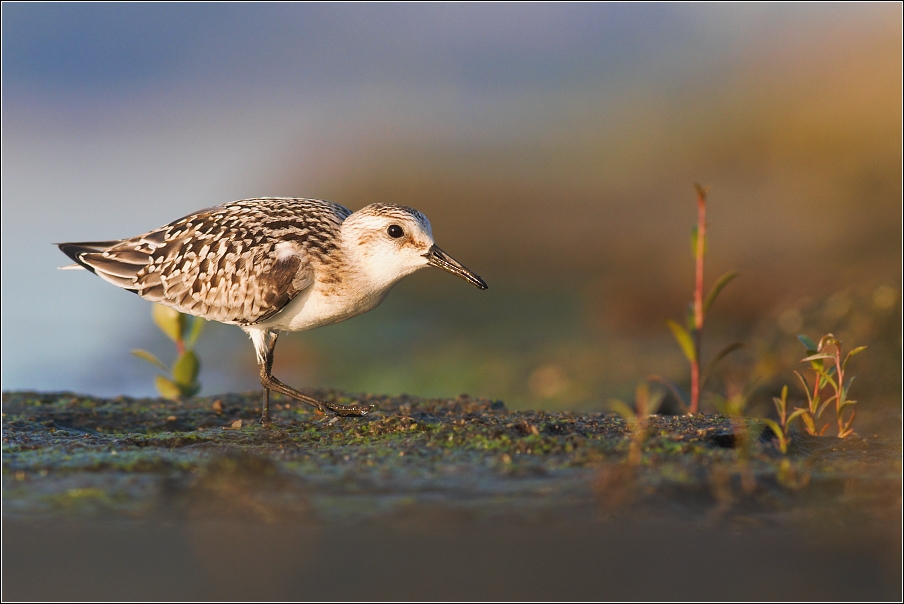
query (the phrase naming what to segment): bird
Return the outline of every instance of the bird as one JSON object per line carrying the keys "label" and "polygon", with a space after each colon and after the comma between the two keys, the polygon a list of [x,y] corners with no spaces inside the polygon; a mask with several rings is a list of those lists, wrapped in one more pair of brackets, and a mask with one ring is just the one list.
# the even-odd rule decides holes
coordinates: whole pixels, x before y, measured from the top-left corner
{"label": "bird", "polygon": [[319,199],[280,197],[261,197],[239,200],[192,213],[142,235],[120,240],[56,243],[60,250],[76,263],[62,268],[85,268],[108,282],[143,298],[207,320],[240,326],[253,342],[263,391],[261,425],[272,425],[269,409],[270,390],[275,391],[318,409],[322,413],[343,416],[365,416],[374,405],[340,405],[313,398],[283,383],[271,374],[275,347],[280,333],[307,330],[343,321],[377,307],[401,278],[430,265],[464,279],[481,290],[489,289],[484,280],[437,247],[428,218],[411,207],[387,203],[374,203],[354,212],[339,204]]}

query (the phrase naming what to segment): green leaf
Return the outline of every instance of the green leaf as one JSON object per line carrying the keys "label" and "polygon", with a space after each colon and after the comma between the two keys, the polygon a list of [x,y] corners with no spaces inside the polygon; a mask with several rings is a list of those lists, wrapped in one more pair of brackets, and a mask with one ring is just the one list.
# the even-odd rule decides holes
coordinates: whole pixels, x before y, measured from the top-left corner
{"label": "green leaf", "polygon": [[857,404],[857,400],[846,400],[838,407],[838,412],[842,412],[841,411],[845,406]]}
{"label": "green leaf", "polygon": [[845,368],[849,360],[854,356],[862,352],[867,349],[867,346],[862,346],[855,348],[849,352],[844,361],[842,365],[842,371]]}
{"label": "green leaf", "polygon": [[708,313],[709,309],[714,302],[716,298],[725,286],[735,278],[741,274],[737,271],[729,271],[721,276],[715,283],[706,297],[703,306],[704,314]]}
{"label": "green leaf", "polygon": [[792,371],[797,375],[803,386],[804,391],[808,399],[808,402],[812,404],[812,396],[810,392],[809,386],[806,380],[802,374],[796,370]]}
{"label": "green leaf", "polygon": [[809,434],[816,434],[817,432],[814,421],[813,417],[805,410],[800,411],[806,411],[802,414],[801,418],[805,425],[806,429]]}
{"label": "green leaf", "polygon": [[833,359],[834,355],[822,353],[818,353],[804,358],[799,362],[803,362],[814,361],[820,359]]}
{"label": "green leaf", "polygon": [[842,398],[845,399],[847,398],[847,395],[850,388],[857,376],[853,376],[848,382],[842,389]]}
{"label": "green leaf", "polygon": [[833,402],[836,397],[834,395],[829,398],[820,405],[817,410],[815,414],[815,419],[819,419],[827,407]]}
{"label": "green leaf", "polygon": [[785,412],[786,401],[778,397],[772,397],[773,403],[779,417],[783,416]]}
{"label": "green leaf", "polygon": [[172,374],[174,381],[177,385],[186,386],[193,384],[196,380],[200,367],[200,363],[196,354],[190,350],[186,350],[177,360],[174,365]]}
{"label": "green leaf", "polygon": [[666,323],[671,330],[677,342],[688,360],[693,363],[696,359],[696,353],[692,337],[686,329],[673,320],[667,320]]}
{"label": "green leaf", "polygon": [[815,353],[818,349],[816,343],[806,335],[801,334],[797,336],[799,340],[806,348],[807,352],[811,352]]}
{"label": "green leaf", "polygon": [[710,373],[715,367],[715,365],[732,352],[744,346],[744,342],[735,342],[725,346],[717,352],[715,356],[708,362],[701,375],[701,388],[705,385]]}
{"label": "green leaf", "polygon": [[169,372],[169,368],[153,354],[147,351],[139,349],[135,349],[130,352],[135,356],[145,360],[155,365],[165,371]]}
{"label": "green leaf", "polygon": [[761,420],[773,431],[777,438],[783,441],[784,434],[781,428],[778,423],[773,420],[768,418],[765,418]]}
{"label": "green leaf", "polygon": [[161,304],[155,304],[153,307],[153,319],[158,326],[169,338],[175,342],[183,339],[183,334],[185,330],[187,322],[187,317],[175,309]]}
{"label": "green leaf", "polygon": [[798,408],[788,416],[786,421],[786,425],[790,427],[791,422],[798,417],[808,413],[806,409]]}
{"label": "green leaf", "polygon": [[172,380],[157,374],[155,382],[158,392],[165,398],[172,400],[179,400],[181,393],[180,389]]}
{"label": "green leaf", "polygon": [[608,406],[610,410],[616,413],[624,419],[632,422],[636,417],[635,412],[627,404],[620,400],[614,399],[609,402]]}
{"label": "green leaf", "polygon": [[186,348],[194,348],[198,338],[206,325],[207,321],[199,317],[193,317],[190,332],[186,340]]}
{"label": "green leaf", "polygon": [[837,384],[832,376],[834,372],[822,372],[820,374],[822,379],[821,382],[823,388],[827,384],[831,385],[833,390],[837,390]]}

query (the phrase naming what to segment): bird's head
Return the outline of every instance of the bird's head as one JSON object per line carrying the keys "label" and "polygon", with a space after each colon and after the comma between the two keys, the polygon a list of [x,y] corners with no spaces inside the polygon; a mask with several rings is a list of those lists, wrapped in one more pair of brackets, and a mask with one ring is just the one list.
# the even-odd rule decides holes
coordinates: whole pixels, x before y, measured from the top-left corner
{"label": "bird's head", "polygon": [[393,284],[403,277],[425,266],[433,266],[447,271],[471,283],[480,289],[488,289],[486,283],[478,276],[446,254],[435,244],[429,220],[421,212],[405,206],[386,204],[372,204],[350,215],[341,226],[343,246],[358,268],[371,282],[385,287]]}

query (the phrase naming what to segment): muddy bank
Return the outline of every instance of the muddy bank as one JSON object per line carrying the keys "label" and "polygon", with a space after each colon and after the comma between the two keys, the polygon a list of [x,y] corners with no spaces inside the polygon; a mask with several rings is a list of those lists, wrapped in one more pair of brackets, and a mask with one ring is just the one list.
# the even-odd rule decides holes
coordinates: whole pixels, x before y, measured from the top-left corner
{"label": "muddy bank", "polygon": [[[181,404],[157,399],[99,399],[66,393],[7,393],[3,394],[4,597],[8,599],[290,598],[653,599],[702,597],[773,598],[889,599],[900,591],[901,443],[875,438],[797,437],[787,458],[779,455],[756,421],[739,426],[722,416],[654,417],[641,440],[624,420],[612,415],[508,411],[501,402],[465,397],[437,400],[311,391],[328,400],[376,404],[377,410],[366,418],[329,418],[293,401],[276,400],[273,429],[257,426],[257,394],[198,398]],[[642,452],[637,464],[627,464],[632,439]]]}

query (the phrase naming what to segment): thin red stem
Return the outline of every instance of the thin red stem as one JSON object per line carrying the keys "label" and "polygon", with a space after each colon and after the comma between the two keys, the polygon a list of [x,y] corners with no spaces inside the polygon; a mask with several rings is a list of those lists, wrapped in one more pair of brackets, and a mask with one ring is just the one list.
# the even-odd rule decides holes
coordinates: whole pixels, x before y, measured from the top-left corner
{"label": "thin red stem", "polygon": [[700,366],[702,331],[705,317],[703,303],[704,269],[704,260],[706,229],[706,201],[705,192],[702,188],[697,187],[697,203],[698,213],[697,234],[695,256],[696,263],[695,270],[694,311],[694,321],[695,325],[694,336],[695,359],[691,364],[691,398],[690,413],[697,413],[699,408],[700,388]]}
{"label": "thin red stem", "polygon": [[846,435],[846,428],[843,421],[841,406],[843,402],[843,372],[841,360],[841,343],[836,340],[835,344],[836,350],[835,358],[836,372],[836,410],[839,433],[839,437],[844,438]]}

